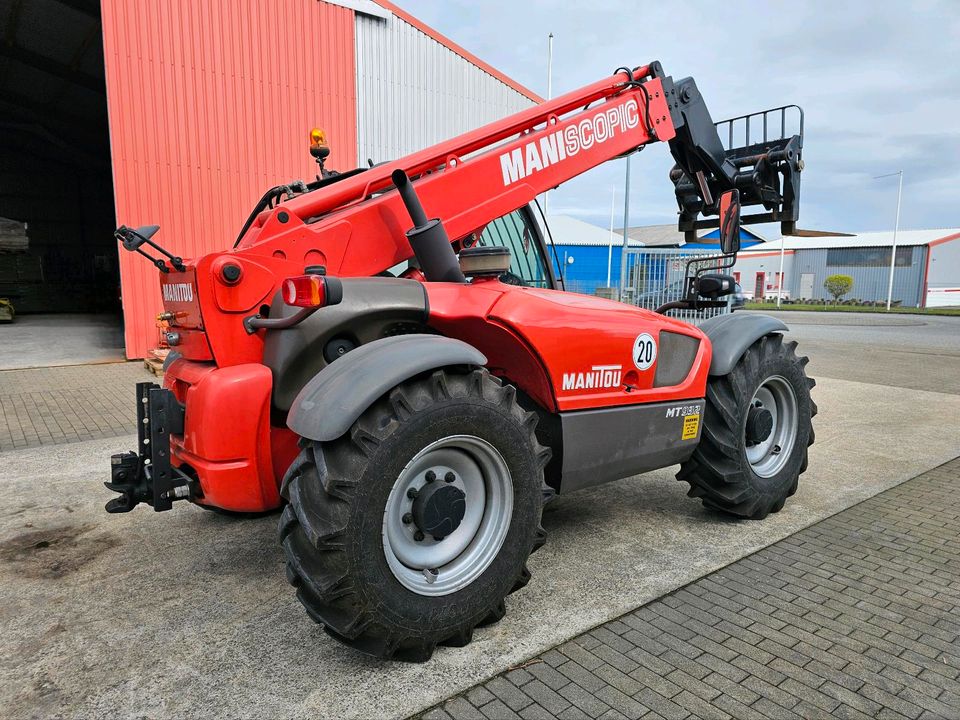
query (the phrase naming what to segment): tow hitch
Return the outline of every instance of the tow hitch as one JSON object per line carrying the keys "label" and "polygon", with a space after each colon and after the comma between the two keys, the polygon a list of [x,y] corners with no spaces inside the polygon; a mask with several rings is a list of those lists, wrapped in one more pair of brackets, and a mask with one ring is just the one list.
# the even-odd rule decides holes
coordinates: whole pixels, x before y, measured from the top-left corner
{"label": "tow hitch", "polygon": [[193,497],[194,493],[194,480],[170,463],[170,434],[182,434],[184,427],[184,409],[172,392],[154,383],[137,383],[138,451],[116,454],[111,457],[111,481],[104,483],[107,488],[121,495],[106,504],[105,509],[111,513],[130,512],[140,501],[151,505],[155,511],[170,510],[174,500]]}

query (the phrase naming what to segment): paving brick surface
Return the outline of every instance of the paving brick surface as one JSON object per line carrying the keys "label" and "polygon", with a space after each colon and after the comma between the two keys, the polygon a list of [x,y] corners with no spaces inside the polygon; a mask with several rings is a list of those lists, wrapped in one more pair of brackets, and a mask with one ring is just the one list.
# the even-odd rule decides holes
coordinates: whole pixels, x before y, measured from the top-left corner
{"label": "paving brick surface", "polygon": [[431,710],[420,717],[553,718],[756,718],[763,720],[786,718],[960,718],[960,462],[959,458],[817,524],[611,622],[590,631]]}
{"label": "paving brick surface", "polygon": [[33,446],[58,444],[107,437],[113,437],[136,432],[135,383],[143,381],[158,381],[138,362],[130,362],[0,371],[0,451]]}

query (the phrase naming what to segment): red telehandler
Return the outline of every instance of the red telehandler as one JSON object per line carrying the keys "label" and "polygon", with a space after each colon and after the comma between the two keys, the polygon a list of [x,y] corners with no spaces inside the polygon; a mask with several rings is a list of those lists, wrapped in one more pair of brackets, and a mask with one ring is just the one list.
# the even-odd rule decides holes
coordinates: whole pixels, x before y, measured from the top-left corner
{"label": "red telehandler", "polygon": [[[116,230],[125,248],[146,255],[159,269],[170,346],[163,386],[138,384],[139,449],[113,456],[109,512],[126,512],[142,501],[161,512],[180,498],[223,513],[260,513],[283,508],[279,526],[289,580],[307,611],[334,639],[378,657],[424,661],[437,646],[469,643],[475,628],[503,617],[505,596],[528,583],[527,557],[544,543],[541,509],[553,495],[680,463],[678,477],[709,507],[754,520],[781,509],[806,468],[814,406],[803,359],[782,339],[783,323],[765,315],[720,315],[695,326],[667,316],[671,310],[717,307],[734,288],[733,278],[720,272],[735,262],[741,222],[780,222],[785,235],[797,227],[803,115],[794,105],[738,119],[763,125],[763,139],[739,148],[725,147],[693,79],[672,80],[656,62],[633,69],[621,68],[608,78],[397,161],[338,173],[323,167],[328,150],[322,132],[313,131],[311,151],[322,168],[315,181],[272,187],[256,206],[232,249],[184,261],[153,241],[157,226]],[[670,144],[681,231],[720,227],[722,253],[687,265],[686,296],[655,312],[561,290],[530,205],[538,195],[602,163],[659,141]],[[800,117],[800,135],[785,132],[787,111]],[[740,207],[762,206],[762,212],[740,218]]]}

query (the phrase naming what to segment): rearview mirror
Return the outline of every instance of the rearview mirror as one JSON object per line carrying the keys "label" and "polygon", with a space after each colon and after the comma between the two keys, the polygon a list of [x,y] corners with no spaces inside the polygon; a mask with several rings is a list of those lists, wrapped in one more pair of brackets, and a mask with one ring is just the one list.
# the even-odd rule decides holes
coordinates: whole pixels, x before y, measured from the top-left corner
{"label": "rearview mirror", "polygon": [[725,254],[736,254],[740,248],[740,209],[739,192],[736,188],[722,193],[719,199],[719,223],[721,251]]}
{"label": "rearview mirror", "polygon": [[115,232],[115,236],[122,242],[125,248],[130,251],[135,251],[142,245],[150,240],[159,230],[159,226],[153,225],[139,227],[135,229],[122,225]]}

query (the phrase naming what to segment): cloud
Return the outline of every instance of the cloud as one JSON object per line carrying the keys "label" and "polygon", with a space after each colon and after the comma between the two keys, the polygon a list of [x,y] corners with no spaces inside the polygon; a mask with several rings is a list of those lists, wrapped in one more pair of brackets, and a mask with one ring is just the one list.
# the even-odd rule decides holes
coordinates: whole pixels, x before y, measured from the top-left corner
{"label": "cloud", "polygon": [[[634,1],[594,0],[588,3],[500,0],[477,3],[467,0],[401,0],[403,7],[532,90],[546,95],[547,33],[555,33],[553,83],[555,95],[592,82],[623,64],[638,65],[658,58],[676,78],[694,75],[716,119],[789,103],[803,105],[806,115],[801,221],[803,227],[843,230],[891,229],[895,213],[896,179],[874,180],[873,176],[904,169],[902,227],[960,227],[960,131],[960,65],[953,56],[960,43],[960,4],[954,0],[932,0],[909,3],[846,3],[809,0],[719,4],[705,1],[637,5]],[[676,205],[667,175],[672,161],[664,146],[651,146],[632,159],[631,223],[668,223],[676,220]],[[588,172],[551,193],[551,213],[566,208],[574,215],[604,227],[609,224],[611,186],[616,186],[622,202],[624,163],[620,159]],[[766,235],[776,235],[777,228],[761,228]]]}

